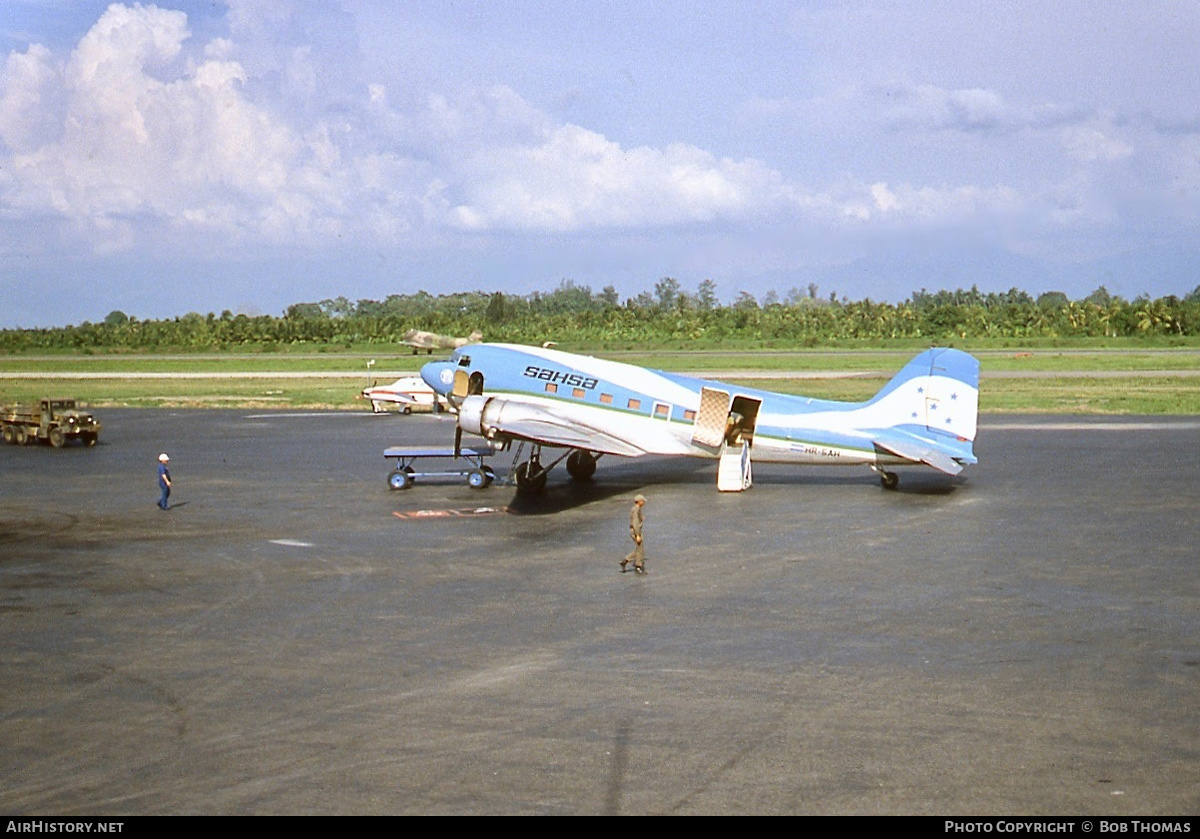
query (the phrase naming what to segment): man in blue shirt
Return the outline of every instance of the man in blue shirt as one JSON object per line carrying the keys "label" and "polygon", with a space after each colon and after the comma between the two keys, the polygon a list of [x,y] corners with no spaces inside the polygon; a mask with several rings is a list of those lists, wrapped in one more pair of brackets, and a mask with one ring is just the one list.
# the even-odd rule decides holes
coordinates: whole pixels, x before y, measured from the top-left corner
{"label": "man in blue shirt", "polygon": [[169,458],[166,453],[159,454],[158,479],[161,495],[158,505],[162,511],[166,511],[169,507],[168,503],[171,487],[171,478],[167,465]]}

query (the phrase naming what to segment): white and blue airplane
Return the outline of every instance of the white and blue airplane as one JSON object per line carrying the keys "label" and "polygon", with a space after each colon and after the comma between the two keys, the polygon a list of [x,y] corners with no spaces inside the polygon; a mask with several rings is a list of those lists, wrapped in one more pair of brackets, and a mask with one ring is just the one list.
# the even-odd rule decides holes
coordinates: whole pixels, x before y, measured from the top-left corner
{"label": "white and blue airplane", "polygon": [[[916,356],[868,402],[849,403],[788,395],[701,379],[551,349],[505,344],[475,344],[456,349],[449,360],[426,363],[420,373],[426,384],[458,407],[455,449],[460,448],[462,432],[481,436],[501,450],[517,441],[531,444],[530,456],[513,471],[518,491],[542,491],[549,469],[564,459],[571,478],[585,481],[593,476],[599,456],[678,455],[718,459],[718,489],[737,491],[751,486],[751,462],[817,465],[866,465],[876,472],[887,490],[899,484],[892,466],[924,465],[953,476],[977,460],[972,450],[977,428],[979,361],[971,355],[951,348],[932,348]],[[542,446],[567,451],[548,465],[541,463]]]}

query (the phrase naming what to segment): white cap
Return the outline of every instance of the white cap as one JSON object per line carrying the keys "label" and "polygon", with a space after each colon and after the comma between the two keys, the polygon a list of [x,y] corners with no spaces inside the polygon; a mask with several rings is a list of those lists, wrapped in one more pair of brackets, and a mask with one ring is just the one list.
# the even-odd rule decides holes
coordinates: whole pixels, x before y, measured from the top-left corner
{"label": "white cap", "polygon": [[161,462],[166,462],[170,460],[170,459],[166,453],[159,454],[158,460]]}

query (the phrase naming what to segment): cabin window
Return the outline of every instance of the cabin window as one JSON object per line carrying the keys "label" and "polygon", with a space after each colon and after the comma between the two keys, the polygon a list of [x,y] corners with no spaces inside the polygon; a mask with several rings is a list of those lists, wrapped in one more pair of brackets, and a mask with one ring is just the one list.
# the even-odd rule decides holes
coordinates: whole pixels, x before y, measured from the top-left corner
{"label": "cabin window", "polygon": [[654,413],[656,417],[665,418],[669,417],[669,406],[663,403],[656,403],[654,407]]}
{"label": "cabin window", "polygon": [[694,421],[697,413],[693,410],[685,410],[683,416],[685,421]]}
{"label": "cabin window", "polygon": [[628,401],[628,408],[632,410],[640,410],[640,404],[641,404],[639,399],[630,398]]}
{"label": "cabin window", "polygon": [[558,387],[556,383],[548,382],[545,386],[545,391],[549,393],[557,393]]}
{"label": "cabin window", "polygon": [[602,393],[599,398],[599,401],[603,404],[612,404],[613,400],[613,396],[610,394],[606,394]]}
{"label": "cabin window", "polygon": [[582,388],[574,388],[572,392],[572,396],[576,398],[584,398],[586,391]]}

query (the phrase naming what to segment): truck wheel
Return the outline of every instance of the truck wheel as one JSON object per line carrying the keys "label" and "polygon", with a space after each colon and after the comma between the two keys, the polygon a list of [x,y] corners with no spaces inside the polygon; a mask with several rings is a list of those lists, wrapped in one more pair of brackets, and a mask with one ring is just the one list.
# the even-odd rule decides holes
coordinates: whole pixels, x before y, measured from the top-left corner
{"label": "truck wheel", "polygon": [[83,435],[83,444],[88,447],[93,447],[96,445],[98,437],[97,433],[93,432],[88,432]]}
{"label": "truck wheel", "polygon": [[2,432],[3,441],[8,444],[14,444],[15,440],[15,434],[11,425],[4,425]]}
{"label": "truck wheel", "polygon": [[61,428],[56,427],[51,429],[48,434],[48,439],[53,448],[62,448],[66,441],[65,434]]}
{"label": "truck wheel", "polygon": [[14,433],[14,443],[19,446],[23,446],[29,444],[29,439],[27,431],[23,426],[18,426]]}

